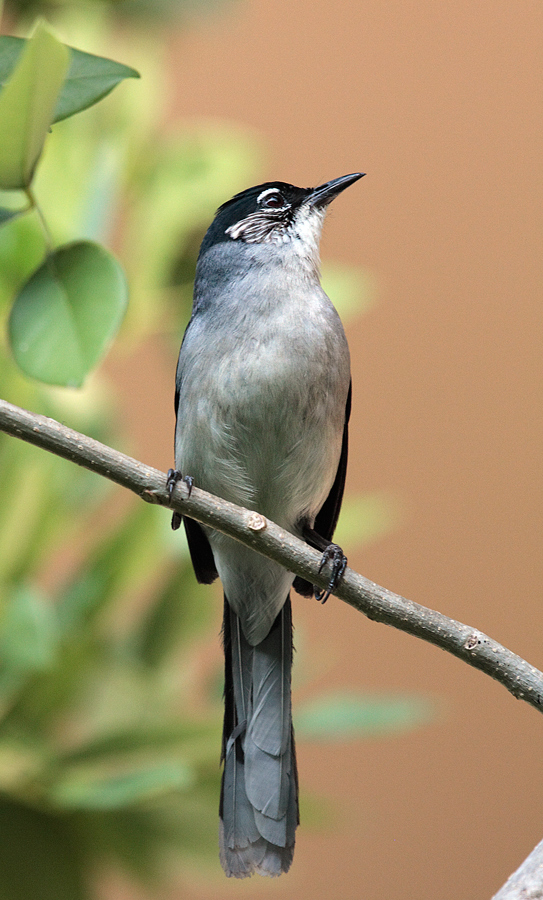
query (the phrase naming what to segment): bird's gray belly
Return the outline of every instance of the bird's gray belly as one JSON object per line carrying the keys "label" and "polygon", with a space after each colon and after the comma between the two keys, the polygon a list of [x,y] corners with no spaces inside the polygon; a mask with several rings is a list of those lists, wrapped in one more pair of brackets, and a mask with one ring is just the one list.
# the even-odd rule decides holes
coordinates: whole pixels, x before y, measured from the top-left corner
{"label": "bird's gray belly", "polygon": [[176,466],[185,473],[192,475],[197,485],[235,503],[253,508],[288,528],[292,528],[301,516],[314,516],[326,498],[334,479],[340,455],[347,385],[329,386],[330,370],[325,373],[319,359],[290,359],[284,352],[274,355],[262,347],[258,354],[229,354],[211,371],[201,371],[193,383],[197,387],[192,398],[190,386],[185,380],[185,391],[180,400],[176,455]]}

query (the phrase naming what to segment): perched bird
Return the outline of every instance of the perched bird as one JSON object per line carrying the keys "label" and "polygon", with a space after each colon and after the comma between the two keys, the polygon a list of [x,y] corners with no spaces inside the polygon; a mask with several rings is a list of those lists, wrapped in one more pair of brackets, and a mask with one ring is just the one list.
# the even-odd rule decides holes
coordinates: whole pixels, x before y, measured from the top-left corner
{"label": "perched bird", "polygon": [[[323,602],[340,580],[347,562],[339,546],[331,543],[342,500],[347,462],[347,435],[351,396],[349,349],[339,316],[319,283],[319,239],[328,203],[363,174],[348,174],[315,188],[301,188],[281,182],[268,182],[241,192],[220,207],[202,243],[197,265],[192,315],[181,345],[176,378],[175,469],[168,474],[171,493],[179,479],[262,514],[322,552],[322,565],[331,565],[329,590],[314,593]],[[220,806],[220,859],[227,876],[279,875],[291,866],[298,821],[298,783],[291,712],[292,633],[290,588],[311,597],[313,586],[236,541],[185,517],[184,523],[196,578],[206,584],[220,576],[224,590],[225,710],[222,749],[223,771]],[[174,512],[172,527],[178,527],[182,518]]]}

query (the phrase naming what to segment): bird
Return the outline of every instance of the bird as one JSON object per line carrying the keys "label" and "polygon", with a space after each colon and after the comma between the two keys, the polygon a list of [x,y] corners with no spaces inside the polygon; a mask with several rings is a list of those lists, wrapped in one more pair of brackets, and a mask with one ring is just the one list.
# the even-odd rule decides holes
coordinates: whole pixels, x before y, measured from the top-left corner
{"label": "bird", "polygon": [[[332,542],[344,493],[351,398],[350,352],[339,315],[320,284],[319,244],[324,217],[330,202],[365,173],[351,173],[309,189],[276,180],[243,190],[220,206],[202,242],[197,262],[192,313],[182,341],[176,372],[175,468],[167,472],[170,495],[181,478],[191,491],[193,484],[221,498],[260,513],[321,552],[321,568],[330,567],[328,590],[321,591],[281,566],[219,532],[183,515],[188,545],[197,581],[207,584],[220,577],[224,592],[223,639],[225,659],[224,718],[221,760],[223,764],[220,804],[219,857],[226,876],[242,878],[255,874],[277,876],[289,870],[293,858],[296,829],[299,823],[298,780],[291,709],[291,674],[293,653],[291,589],[324,602],[340,581],[347,563],[341,548]],[[171,527],[178,528],[183,517],[174,511]]]}

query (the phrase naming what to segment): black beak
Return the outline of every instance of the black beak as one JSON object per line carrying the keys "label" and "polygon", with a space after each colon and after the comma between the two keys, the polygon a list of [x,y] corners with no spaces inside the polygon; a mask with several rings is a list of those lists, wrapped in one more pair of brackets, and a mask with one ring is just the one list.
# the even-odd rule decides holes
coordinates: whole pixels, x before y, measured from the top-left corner
{"label": "black beak", "polygon": [[306,202],[313,208],[324,208],[341,192],[364,176],[365,173],[354,173],[342,176],[326,183],[311,190]]}

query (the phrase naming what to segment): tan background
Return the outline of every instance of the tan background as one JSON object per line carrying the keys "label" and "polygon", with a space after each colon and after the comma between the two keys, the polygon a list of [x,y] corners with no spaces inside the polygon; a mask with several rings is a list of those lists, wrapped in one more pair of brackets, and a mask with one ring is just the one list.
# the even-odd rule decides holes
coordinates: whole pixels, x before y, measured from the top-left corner
{"label": "tan background", "polygon": [[[389,490],[403,502],[403,517],[397,531],[349,560],[366,576],[415,600],[478,627],[543,669],[541,334],[541,110],[542,9],[539,0],[468,2],[345,0],[338,2],[239,2],[219,15],[194,21],[170,49],[175,74],[169,111],[176,118],[208,116],[237,120],[260,131],[269,146],[269,166],[262,176],[309,186],[360,168],[369,175],[337,201],[323,240],[323,256],[370,268],[377,278],[379,303],[348,330],[355,376],[349,487],[356,491]],[[298,599],[294,608],[307,656],[314,660],[312,690],[353,686],[360,690],[421,691],[439,699],[437,721],[406,736],[325,746],[304,744],[299,751],[302,790],[338,801],[329,830],[300,829],[293,871],[278,881],[227,882],[218,868],[212,887],[191,872],[187,887],[174,893],[193,900],[260,896],[284,898],[479,900],[489,898],[543,834],[543,721],[533,709],[514,700],[501,686],[431,646],[365,619],[336,600],[323,607]],[[153,420],[139,424],[140,450],[147,462],[166,468],[171,464],[171,376],[150,353],[155,385]]]}

